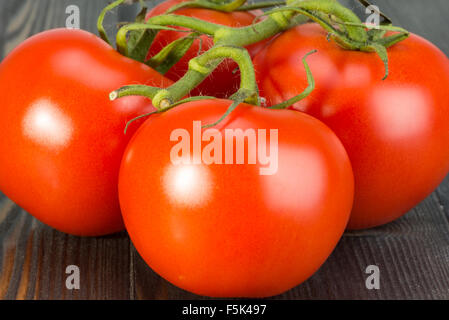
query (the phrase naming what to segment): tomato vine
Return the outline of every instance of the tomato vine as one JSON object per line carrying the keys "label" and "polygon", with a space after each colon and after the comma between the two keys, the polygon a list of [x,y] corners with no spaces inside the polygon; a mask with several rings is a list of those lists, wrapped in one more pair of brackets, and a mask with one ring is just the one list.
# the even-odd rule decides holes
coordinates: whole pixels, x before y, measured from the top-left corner
{"label": "tomato vine", "polygon": [[[173,30],[192,33],[198,35],[205,34],[213,39],[214,47],[189,61],[187,73],[171,86],[163,89],[138,85],[131,85],[120,88],[110,94],[111,100],[131,95],[142,95],[152,100],[153,105],[160,111],[166,110],[173,104],[185,97],[206,78],[226,59],[233,59],[239,67],[241,75],[240,89],[229,98],[235,102],[230,107],[226,115],[239,103],[244,102],[255,105],[260,105],[254,69],[251,58],[244,47],[265,40],[293,27],[311,20],[317,23],[328,32],[328,38],[333,40],[344,49],[366,52],[375,52],[382,59],[385,69],[384,80],[389,76],[387,48],[409,37],[409,32],[399,27],[392,26],[391,21],[380,12],[385,21],[379,26],[370,26],[363,23],[354,12],[333,0],[299,0],[275,1],[246,6],[246,0],[219,1],[203,0],[193,0],[179,3],[173,6],[164,14],[151,17],[144,23],[140,21],[122,26],[117,33],[117,46],[120,53],[129,56],[129,41],[127,36],[128,32],[139,32],[143,35],[151,31],[154,35],[159,30]],[[249,26],[235,28],[205,21],[191,17],[173,14],[177,10],[184,8],[203,8],[226,12],[251,9],[260,7],[267,8],[276,7],[267,11]],[[168,45],[161,60],[169,56],[174,60],[167,63],[168,67],[178,60],[193,41],[185,41],[179,45],[175,43]],[[105,41],[109,41],[102,26],[104,17],[106,13],[125,1],[119,0],[105,8],[99,18],[99,31]],[[289,104],[307,96],[313,86],[313,77],[309,76],[309,88],[296,97],[276,107],[283,108]],[[150,43],[142,43],[145,49],[149,49]],[[359,1],[365,6],[370,5],[368,1]],[[140,55],[141,62],[147,62],[144,56]],[[392,35],[386,35],[388,31],[396,32]],[[185,28],[186,30],[173,29],[177,27]]]}

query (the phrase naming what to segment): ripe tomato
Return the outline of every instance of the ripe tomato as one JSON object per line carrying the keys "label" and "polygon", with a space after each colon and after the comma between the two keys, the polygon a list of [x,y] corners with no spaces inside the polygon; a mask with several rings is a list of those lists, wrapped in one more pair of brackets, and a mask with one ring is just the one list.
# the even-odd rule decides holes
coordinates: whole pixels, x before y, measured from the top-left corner
{"label": "ripe tomato", "polygon": [[228,100],[211,100],[186,103],[165,113],[148,119],[137,132],[126,149],[119,174],[119,198],[126,227],[137,250],[149,265],[164,278],[182,288],[200,295],[219,297],[260,297],[276,295],[301,283],[315,272],[331,253],[346,227],[353,201],[353,176],[348,157],[341,143],[331,130],[319,121],[307,115],[288,110],[278,111],[242,104],[222,122],[212,129],[201,129],[201,125],[212,123],[222,115],[230,104]]}
{"label": "ripe tomato", "polygon": [[2,130],[0,137],[0,189],[12,200],[43,222],[61,231],[78,235],[100,235],[122,230],[124,226],[120,213],[117,191],[118,170],[124,149],[132,134],[124,135],[123,131],[127,121],[145,112],[153,110],[151,103],[140,97],[123,98],[113,102],[109,101],[109,92],[129,83],[141,83],[155,85],[168,85],[170,81],[145,65],[123,57],[95,35],[79,30],[56,29],[44,32],[30,38],[17,47],[0,65],[0,85],[3,90],[0,123]]}
{"label": "ripe tomato", "polygon": [[[218,68],[195,89],[192,92],[193,95],[211,95],[224,99],[239,89],[240,77],[237,64],[231,60],[227,59]],[[257,10],[249,12],[235,12],[227,13],[207,9],[195,8],[185,8],[176,11],[172,14],[187,16],[222,25],[233,27],[239,27],[251,25],[254,21],[257,15],[263,14],[262,10]],[[205,52],[213,46],[213,39],[205,35],[195,41],[184,57],[165,74],[171,80],[176,81],[180,79],[188,69],[188,62],[193,58],[197,56],[201,46],[201,53]],[[152,57],[167,45],[175,40],[186,36],[186,32],[179,32],[162,30],[157,35],[149,51],[148,58]],[[169,0],[160,4],[150,11],[147,18],[163,14],[170,8],[187,0]],[[248,46],[247,48],[251,56],[255,56],[261,49],[266,42],[265,40],[256,44]],[[237,70],[237,72],[232,71]]]}
{"label": "ripe tomato", "polygon": [[278,103],[302,91],[306,85],[306,76],[300,58],[310,50],[317,49],[318,53],[307,59],[316,80],[316,90],[306,99],[296,104],[294,108],[312,115],[326,123],[341,139],[350,157],[355,177],[355,202],[349,225],[350,229],[369,228],[387,223],[399,217],[414,207],[437,187],[449,171],[449,96],[447,92],[449,85],[449,62],[445,55],[431,43],[413,34],[406,40],[388,49],[390,76],[383,82],[384,67],[377,55],[340,49],[335,43],[326,40],[326,33],[317,24],[308,24],[289,30],[277,38],[254,59],[261,93],[267,100],[269,105]]}

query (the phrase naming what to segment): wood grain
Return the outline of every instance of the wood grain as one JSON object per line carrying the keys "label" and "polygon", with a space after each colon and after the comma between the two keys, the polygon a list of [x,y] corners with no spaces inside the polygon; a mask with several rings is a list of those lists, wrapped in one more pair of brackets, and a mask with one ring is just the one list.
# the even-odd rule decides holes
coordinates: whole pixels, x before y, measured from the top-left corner
{"label": "wood grain", "polygon": [[[133,247],[126,232],[107,237],[83,238],[66,235],[44,225],[29,215],[0,193],[0,299],[205,299],[177,288],[155,274],[145,263]],[[346,232],[331,256],[316,274],[303,284],[273,299],[449,299],[449,176],[433,194],[402,218],[386,226],[358,232]],[[23,40],[36,33],[47,29],[65,26],[65,8],[70,4],[79,5],[81,12],[81,27],[95,33],[95,17],[108,1],[100,0],[0,0],[0,58],[4,56]],[[449,43],[446,33],[449,28],[449,2],[445,0],[434,0],[430,3],[422,0],[372,0],[398,24],[429,39],[449,55]],[[65,286],[65,267],[74,264],[81,269],[81,290],[67,290]],[[368,290],[365,286],[366,275],[365,270],[368,265],[378,265],[381,273],[381,290]],[[117,15],[111,15],[105,22],[111,31],[118,21],[124,21],[136,11],[135,7],[119,10]],[[344,0],[349,7],[355,7],[354,1]]]}
{"label": "wood grain", "polygon": [[[130,299],[130,284],[129,280],[130,268],[130,245],[127,235],[123,233],[107,237],[95,238],[80,238],[61,233],[42,224],[4,197],[2,197],[0,216],[0,238],[1,242],[0,253],[0,298],[6,299]],[[68,265],[75,265],[79,267],[81,276],[81,285],[80,290],[67,290],[65,286],[66,275],[65,270]]]}

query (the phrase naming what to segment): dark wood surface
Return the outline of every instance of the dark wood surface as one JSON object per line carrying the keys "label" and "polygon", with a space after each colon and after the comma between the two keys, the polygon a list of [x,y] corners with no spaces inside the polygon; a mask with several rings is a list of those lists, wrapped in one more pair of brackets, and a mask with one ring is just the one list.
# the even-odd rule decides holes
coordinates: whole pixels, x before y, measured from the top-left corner
{"label": "dark wood surface", "polygon": [[[36,220],[0,193],[0,299],[203,299],[173,286],[157,275],[145,264],[133,247],[126,233],[96,238],[82,238],[67,235],[54,230]],[[448,177],[434,193],[401,219],[382,227],[356,232],[346,232],[332,255],[316,274],[303,284],[274,299],[449,299],[449,179]],[[66,18],[65,9],[70,4],[79,5],[81,13],[81,28],[95,32],[95,18],[108,1],[100,0],[0,0],[0,58],[2,58],[24,39],[40,31],[56,27],[64,27]],[[449,0],[379,0],[374,2],[399,25],[428,38],[449,55]],[[80,290],[68,290],[65,285],[67,265],[78,265],[81,272]],[[368,265],[377,265],[380,269],[380,290],[368,290],[365,286],[366,275],[365,270]],[[135,9],[129,8],[121,10],[107,19],[107,26],[112,29],[118,21],[125,20]],[[354,2],[347,0],[346,4],[354,8]]]}

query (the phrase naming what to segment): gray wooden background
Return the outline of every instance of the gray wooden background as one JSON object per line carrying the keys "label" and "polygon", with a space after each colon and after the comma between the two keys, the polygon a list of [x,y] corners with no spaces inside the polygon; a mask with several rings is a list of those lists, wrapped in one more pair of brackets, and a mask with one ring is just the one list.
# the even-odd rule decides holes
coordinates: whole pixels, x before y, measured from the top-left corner
{"label": "gray wooden background", "polygon": [[[137,254],[125,232],[111,236],[95,238],[83,238],[66,235],[44,225],[33,218],[0,193],[0,299],[198,299],[202,298],[176,288],[154,273]],[[449,177],[445,182],[429,197],[404,217],[388,225],[364,231],[346,233],[329,259],[316,274],[305,283],[274,299],[449,299]],[[102,0],[0,0],[0,60],[25,38],[44,30],[65,26],[67,5],[78,5],[81,12],[81,28],[95,32],[95,18],[108,1]],[[449,0],[372,0],[397,24],[428,38],[449,55]],[[65,268],[73,264],[79,266],[81,273],[81,289],[68,291],[65,286]],[[380,269],[380,290],[369,290],[365,288],[366,270],[367,265],[377,265]],[[136,10],[132,7],[118,10],[118,14],[107,19],[107,26],[112,29],[117,22],[126,20]],[[354,1],[346,0],[347,6],[354,7]]]}

